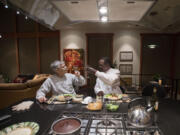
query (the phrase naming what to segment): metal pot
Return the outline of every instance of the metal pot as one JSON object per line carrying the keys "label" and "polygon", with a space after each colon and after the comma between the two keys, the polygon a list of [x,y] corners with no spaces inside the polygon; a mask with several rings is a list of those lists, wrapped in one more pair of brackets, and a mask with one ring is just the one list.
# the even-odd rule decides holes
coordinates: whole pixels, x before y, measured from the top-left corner
{"label": "metal pot", "polygon": [[48,134],[59,135],[79,135],[80,133],[81,126],[82,124],[81,120],[75,117],[67,117],[65,118],[64,118],[57,120],[52,124],[50,133]]}
{"label": "metal pot", "polygon": [[152,125],[154,116],[153,109],[153,108],[150,103],[150,99],[149,98],[147,99],[146,100],[140,97],[141,98],[136,98],[132,100],[131,101],[128,106],[128,120],[127,120],[129,124],[133,125],[133,126],[142,128],[145,127]]}

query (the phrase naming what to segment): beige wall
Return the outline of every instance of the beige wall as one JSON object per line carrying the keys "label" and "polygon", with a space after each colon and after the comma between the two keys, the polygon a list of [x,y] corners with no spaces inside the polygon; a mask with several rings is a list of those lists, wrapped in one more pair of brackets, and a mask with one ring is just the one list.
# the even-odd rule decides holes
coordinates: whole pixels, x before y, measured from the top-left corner
{"label": "beige wall", "polygon": [[[119,64],[133,64],[133,74],[139,74],[140,64],[140,52],[141,44],[140,33],[148,32],[146,31],[142,31],[126,29],[122,29],[116,30],[118,29],[114,30],[107,30],[109,31],[103,30],[61,30],[61,59],[63,59],[63,49],[72,48],[83,48],[85,52],[85,64],[87,64],[87,60],[86,43],[86,33],[112,33],[114,34],[113,43],[113,62],[115,62],[116,60],[117,68],[119,67]],[[125,62],[119,61],[119,55],[120,51],[132,51],[133,53],[133,61],[131,62]],[[133,84],[139,84],[139,77],[134,77],[132,81],[133,81]],[[122,76],[125,77],[129,77],[127,76]]]}
{"label": "beige wall", "polygon": [[[133,51],[133,62],[122,62],[125,63],[131,63],[134,65],[133,72],[138,74],[139,72],[140,54],[140,36],[139,31],[131,30],[125,30],[113,31],[115,30],[109,31],[98,31],[98,32],[94,30],[61,30],[61,59],[63,59],[63,49],[72,48],[83,48],[85,51],[85,57],[86,55],[86,38],[85,34],[88,33],[114,33],[113,44],[113,59],[118,65],[120,64],[119,59],[119,52],[122,51]],[[87,59],[87,57],[84,58]]]}

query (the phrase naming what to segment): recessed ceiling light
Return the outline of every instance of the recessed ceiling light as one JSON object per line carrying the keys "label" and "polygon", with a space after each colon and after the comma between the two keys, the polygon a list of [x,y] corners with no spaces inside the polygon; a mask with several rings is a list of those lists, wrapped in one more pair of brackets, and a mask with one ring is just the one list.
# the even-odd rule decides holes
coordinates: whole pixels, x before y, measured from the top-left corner
{"label": "recessed ceiling light", "polygon": [[20,14],[20,12],[18,11],[15,13]]}
{"label": "recessed ceiling light", "polygon": [[107,12],[107,7],[101,7],[99,10],[100,13],[102,14],[106,14]]}
{"label": "recessed ceiling light", "polygon": [[147,46],[151,49],[154,49],[158,46],[154,44],[152,44]]}
{"label": "recessed ceiling light", "polygon": [[2,38],[2,35],[0,33],[0,38]]}
{"label": "recessed ceiling light", "polygon": [[8,8],[8,5],[3,6],[6,8]]}
{"label": "recessed ceiling light", "polygon": [[107,16],[102,16],[101,19],[102,22],[107,22],[108,19]]}
{"label": "recessed ceiling light", "polygon": [[27,20],[28,18],[26,15],[25,19]]}

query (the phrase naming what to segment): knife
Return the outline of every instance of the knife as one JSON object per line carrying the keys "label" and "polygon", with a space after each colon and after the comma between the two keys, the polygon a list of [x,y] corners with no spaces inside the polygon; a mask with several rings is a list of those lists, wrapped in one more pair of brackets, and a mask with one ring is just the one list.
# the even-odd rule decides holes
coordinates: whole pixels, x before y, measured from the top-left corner
{"label": "knife", "polygon": [[11,115],[4,115],[0,117],[0,122],[7,119],[11,117]]}

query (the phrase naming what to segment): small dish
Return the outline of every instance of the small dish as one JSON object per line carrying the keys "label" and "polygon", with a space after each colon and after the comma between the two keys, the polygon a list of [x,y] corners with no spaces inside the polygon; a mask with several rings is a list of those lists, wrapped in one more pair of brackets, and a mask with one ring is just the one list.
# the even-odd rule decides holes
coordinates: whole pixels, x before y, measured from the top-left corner
{"label": "small dish", "polygon": [[83,104],[87,104],[91,102],[93,102],[93,98],[89,96],[85,98],[84,99],[81,103]]}

